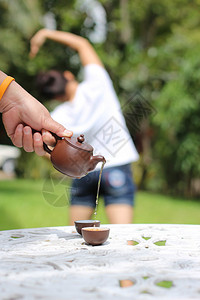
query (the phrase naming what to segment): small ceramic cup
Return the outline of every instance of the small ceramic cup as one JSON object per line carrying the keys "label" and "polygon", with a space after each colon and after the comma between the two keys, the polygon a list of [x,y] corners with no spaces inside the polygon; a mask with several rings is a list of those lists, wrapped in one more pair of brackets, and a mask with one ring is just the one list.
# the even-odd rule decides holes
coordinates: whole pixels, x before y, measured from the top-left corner
{"label": "small ceramic cup", "polygon": [[80,220],[73,222],[75,223],[75,227],[77,232],[82,235],[81,229],[85,227],[100,227],[100,221],[96,220]]}
{"label": "small ceramic cup", "polygon": [[104,243],[108,238],[109,237],[109,233],[110,229],[109,228],[99,227],[84,227],[86,228],[82,228],[82,235],[86,243],[90,244],[91,245],[100,245]]}

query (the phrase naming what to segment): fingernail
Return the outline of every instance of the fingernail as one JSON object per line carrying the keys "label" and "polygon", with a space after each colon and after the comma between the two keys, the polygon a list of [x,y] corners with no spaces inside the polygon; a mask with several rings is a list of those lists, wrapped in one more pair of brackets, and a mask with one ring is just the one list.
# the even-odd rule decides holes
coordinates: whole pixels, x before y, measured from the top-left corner
{"label": "fingernail", "polygon": [[64,130],[63,135],[62,133],[63,137],[71,137],[73,134],[73,132],[69,130]]}
{"label": "fingernail", "polygon": [[18,132],[22,132],[23,128],[23,125],[21,123],[19,126],[18,124],[17,130]]}
{"label": "fingernail", "polygon": [[42,129],[42,135],[45,135],[48,131],[44,129]]}
{"label": "fingernail", "polygon": [[40,141],[41,138],[40,134],[36,133],[34,137],[35,137],[35,141]]}
{"label": "fingernail", "polygon": [[28,127],[24,127],[24,133],[26,134],[30,134],[31,133],[31,129]]}

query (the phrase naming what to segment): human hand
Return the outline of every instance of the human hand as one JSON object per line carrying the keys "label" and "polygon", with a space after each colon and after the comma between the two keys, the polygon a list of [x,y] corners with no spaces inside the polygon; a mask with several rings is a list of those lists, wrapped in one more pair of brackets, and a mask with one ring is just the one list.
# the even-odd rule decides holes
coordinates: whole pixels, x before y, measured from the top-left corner
{"label": "human hand", "polygon": [[23,147],[26,152],[35,152],[37,155],[42,156],[46,155],[48,153],[44,150],[44,146],[43,143],[45,143],[49,146],[55,146],[56,142],[55,138],[52,136],[50,132],[43,130],[41,131],[43,132],[34,132],[30,126],[24,126],[23,124],[19,124],[16,128],[13,138],[11,138],[14,145],[20,148]]}
{"label": "human hand", "polygon": [[[53,120],[50,115],[47,109],[39,102],[15,82],[12,82],[6,91],[0,103],[0,107],[2,114],[2,118],[6,131],[8,135],[11,139],[14,145],[18,147],[23,147],[25,151],[30,152],[34,151],[40,156],[45,154],[43,147],[43,141],[49,145],[53,145],[55,142],[55,140],[49,132],[50,131],[61,137],[71,137],[73,133],[67,130],[61,125]],[[32,134],[32,128],[39,132]]]}
{"label": "human hand", "polygon": [[31,38],[30,43],[30,51],[29,56],[32,58],[34,58],[38,52],[40,48],[44,43],[46,39],[46,32],[49,30],[45,29],[42,29],[40,30]]}

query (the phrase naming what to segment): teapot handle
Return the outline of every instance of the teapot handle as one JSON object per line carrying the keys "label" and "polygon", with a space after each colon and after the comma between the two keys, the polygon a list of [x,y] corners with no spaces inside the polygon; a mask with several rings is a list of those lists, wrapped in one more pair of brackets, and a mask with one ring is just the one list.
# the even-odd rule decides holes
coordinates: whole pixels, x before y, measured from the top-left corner
{"label": "teapot handle", "polygon": [[[43,146],[44,150],[48,153],[51,154],[52,150],[50,149],[49,148],[46,143],[43,142]],[[58,140],[62,140],[63,139],[55,134],[56,133],[50,132],[54,137],[56,140],[56,145]],[[41,132],[39,131],[35,131],[37,130],[32,129],[33,134],[37,132],[39,132],[41,135]]]}
{"label": "teapot handle", "polygon": [[46,152],[50,154],[51,154],[52,150],[48,148],[48,147],[43,141],[43,147]]}

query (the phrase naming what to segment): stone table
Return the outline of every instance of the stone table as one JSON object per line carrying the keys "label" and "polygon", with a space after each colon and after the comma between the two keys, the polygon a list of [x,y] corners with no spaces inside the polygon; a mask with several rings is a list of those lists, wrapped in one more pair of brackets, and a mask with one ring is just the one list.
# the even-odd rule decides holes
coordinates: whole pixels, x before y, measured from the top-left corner
{"label": "stone table", "polygon": [[190,299],[200,299],[200,225],[135,224],[129,225],[102,225],[110,228],[110,236],[106,243],[100,246],[91,246],[86,244],[81,236],[77,234],[73,226],[61,227],[0,231],[0,300],[43,299],[68,300],[81,299],[93,300],[98,299],[114,300],[123,299],[171,299],[183,300]]}

